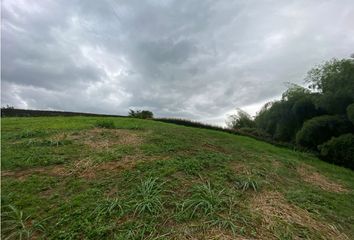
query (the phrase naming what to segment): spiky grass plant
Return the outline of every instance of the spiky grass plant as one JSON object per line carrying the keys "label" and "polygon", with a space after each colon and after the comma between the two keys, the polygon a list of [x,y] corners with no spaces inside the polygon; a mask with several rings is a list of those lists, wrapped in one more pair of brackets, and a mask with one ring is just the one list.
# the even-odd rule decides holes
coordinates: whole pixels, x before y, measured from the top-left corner
{"label": "spiky grass plant", "polygon": [[115,239],[120,240],[159,240],[166,239],[167,234],[160,235],[158,232],[157,226],[153,224],[143,223],[145,224],[134,224],[129,228],[121,231],[117,231],[120,232],[115,237]]}
{"label": "spiky grass plant", "polygon": [[258,191],[259,187],[259,185],[258,181],[250,177],[243,177],[245,178],[238,179],[236,182],[236,188],[242,190],[243,192],[249,190]]}
{"label": "spiky grass plant", "polygon": [[242,229],[237,226],[232,219],[228,216],[216,215],[210,220],[206,222],[206,226],[209,228],[210,227],[215,227],[222,230],[230,230],[234,236],[235,236],[239,229],[241,231]]}
{"label": "spiky grass plant", "polygon": [[223,196],[224,188],[219,191],[212,188],[210,182],[209,182],[195,186],[192,190],[192,194],[191,197],[185,200],[182,204],[181,208],[181,212],[188,215],[192,219],[197,213],[201,213],[205,215],[211,214],[215,212],[222,207],[225,202]]}
{"label": "spiky grass plant", "polygon": [[163,183],[159,183],[157,178],[149,178],[146,180],[141,182],[141,183],[132,194],[133,200],[132,200],[134,211],[134,215],[137,214],[139,215],[143,213],[155,214],[162,211],[163,207],[163,203],[161,194],[163,190],[162,189],[163,184],[164,186],[164,181]]}
{"label": "spiky grass plant", "polygon": [[2,224],[1,238],[5,240],[16,239],[30,239],[30,238],[32,234],[32,228],[28,225],[28,221],[30,217],[31,216],[25,216],[23,212],[19,210],[14,206],[13,205],[9,205],[5,207],[4,206],[4,211],[2,211],[1,220],[2,221],[1,226]]}
{"label": "spiky grass plant", "polygon": [[95,217],[96,221],[98,221],[103,218],[109,217],[113,215],[120,217],[121,216],[124,214],[124,209],[122,204],[120,200],[119,199],[115,199],[111,200],[112,199],[106,199],[106,200],[98,204],[94,211],[93,211],[91,215]]}

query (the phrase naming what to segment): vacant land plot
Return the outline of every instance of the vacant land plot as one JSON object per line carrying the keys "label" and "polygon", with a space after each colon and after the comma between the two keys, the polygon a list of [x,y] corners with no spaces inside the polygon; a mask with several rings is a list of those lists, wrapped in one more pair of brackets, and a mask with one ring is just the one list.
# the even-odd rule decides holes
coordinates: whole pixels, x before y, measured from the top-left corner
{"label": "vacant land plot", "polygon": [[273,146],[250,138],[209,130],[186,127],[146,120],[102,117],[38,117],[34,118],[2,118],[1,150],[2,172],[2,239],[114,239],[354,239],[354,171],[322,162],[311,155]]}

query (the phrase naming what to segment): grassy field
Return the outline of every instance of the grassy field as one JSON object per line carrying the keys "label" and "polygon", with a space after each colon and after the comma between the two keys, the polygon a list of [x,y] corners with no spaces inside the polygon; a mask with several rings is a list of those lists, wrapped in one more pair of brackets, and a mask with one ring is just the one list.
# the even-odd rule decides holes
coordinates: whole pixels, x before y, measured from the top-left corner
{"label": "grassy field", "polygon": [[199,129],[146,120],[123,118],[93,117],[39,117],[35,118],[2,118],[1,146],[2,180],[2,239],[129,239],[354,239],[354,172],[319,160],[311,155],[278,147],[246,137],[233,135],[212,130]]}

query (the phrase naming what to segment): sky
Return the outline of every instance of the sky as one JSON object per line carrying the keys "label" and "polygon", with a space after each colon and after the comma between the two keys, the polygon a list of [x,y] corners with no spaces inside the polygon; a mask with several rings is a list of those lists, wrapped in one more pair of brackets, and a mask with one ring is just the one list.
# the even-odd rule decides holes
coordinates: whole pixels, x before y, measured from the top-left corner
{"label": "sky", "polygon": [[48,109],[126,115],[129,109],[150,109],[156,117],[172,117],[185,118],[220,125],[224,123],[228,115],[240,107],[254,116],[264,103],[279,98],[289,82],[303,84],[306,73],[312,67],[334,57],[345,58],[354,53],[354,0],[228,0],[125,0],[3,0],[1,15],[1,104],[30,109]]}

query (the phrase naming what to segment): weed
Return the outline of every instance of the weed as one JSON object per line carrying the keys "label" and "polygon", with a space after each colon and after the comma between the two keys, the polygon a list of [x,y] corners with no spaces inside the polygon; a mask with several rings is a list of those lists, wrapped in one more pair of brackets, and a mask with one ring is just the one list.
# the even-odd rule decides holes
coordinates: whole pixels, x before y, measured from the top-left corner
{"label": "weed", "polygon": [[23,212],[12,205],[9,205],[3,208],[8,209],[7,211],[2,211],[2,224],[1,222],[2,227],[1,236],[2,234],[4,240],[17,239],[30,239],[30,238],[33,233],[33,226],[30,226],[29,223],[30,216],[25,216]]}
{"label": "weed", "polygon": [[122,230],[119,231],[119,235],[115,236],[115,239],[120,240],[159,240],[164,239],[167,234],[161,235],[159,235],[155,225],[148,224],[144,223],[145,224],[135,224],[126,229]]}
{"label": "weed", "polygon": [[256,192],[259,190],[259,186],[258,181],[254,179],[251,177],[243,177],[245,178],[241,178],[236,181],[236,187],[237,189],[241,189],[243,192],[248,190],[252,190]]}
{"label": "weed", "polygon": [[73,142],[71,141],[66,139],[60,140],[52,139],[48,139],[50,140],[44,140],[40,142],[40,145],[43,146],[55,146],[57,147],[71,144]]}
{"label": "weed", "polygon": [[47,132],[46,131],[36,130],[25,130],[21,132],[20,133],[15,135],[14,138],[18,140],[21,139],[28,138],[32,138],[41,136],[47,134]]}
{"label": "weed", "polygon": [[[229,216],[216,215],[214,218],[206,222],[207,226],[210,227],[216,227],[220,229],[230,230],[235,236],[238,231],[238,227],[234,222]],[[239,231],[243,232],[241,227]]]}
{"label": "weed", "polygon": [[113,215],[120,217],[124,214],[124,212],[122,204],[119,200],[120,199],[116,199],[110,200],[112,199],[106,199],[106,200],[98,204],[98,205],[92,213],[91,215],[92,215],[95,217],[96,221],[99,221],[101,217],[102,218],[109,217]]}
{"label": "weed", "polygon": [[206,215],[208,215],[215,212],[222,207],[224,202],[223,195],[224,189],[217,191],[211,187],[210,181],[204,184],[198,185],[193,189],[191,197],[183,202],[181,208],[181,213],[186,213],[189,218],[193,218],[199,213]]}
{"label": "weed", "polygon": [[143,213],[155,214],[162,211],[163,207],[162,196],[161,198],[162,187],[164,183],[158,183],[158,178],[149,178],[146,180],[141,182],[141,183],[137,188],[135,192],[134,191],[132,195],[134,199],[132,202],[133,202],[134,210],[134,214],[139,214],[139,215]]}
{"label": "weed", "polygon": [[105,120],[99,120],[101,121],[97,121],[94,125],[96,127],[101,128],[114,129],[115,127],[115,125],[113,121]]}

